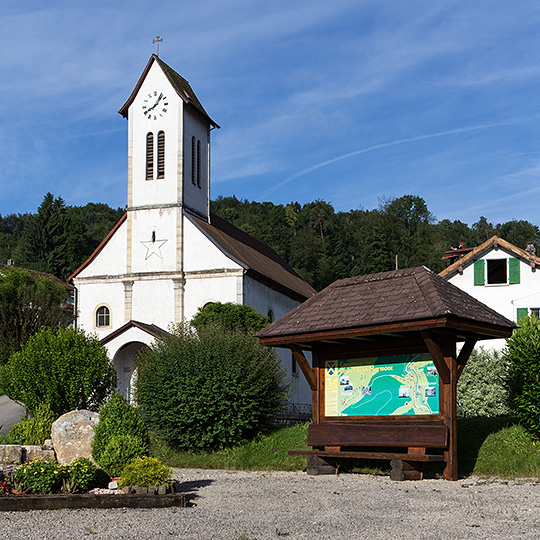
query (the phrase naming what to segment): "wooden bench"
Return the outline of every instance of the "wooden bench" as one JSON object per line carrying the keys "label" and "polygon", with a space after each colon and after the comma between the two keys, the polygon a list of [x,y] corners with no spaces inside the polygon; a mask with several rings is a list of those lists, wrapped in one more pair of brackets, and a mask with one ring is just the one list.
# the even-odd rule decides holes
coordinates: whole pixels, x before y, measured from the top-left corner
{"label": "wooden bench", "polygon": [[[389,460],[392,467],[390,478],[394,480],[420,480],[423,476],[423,464],[427,462],[441,462],[446,458],[440,453],[427,453],[427,449],[446,449],[448,445],[448,429],[442,422],[430,423],[416,423],[395,425],[389,422],[371,423],[352,424],[324,423],[310,425],[308,432],[308,445],[313,447],[313,450],[290,450],[289,455],[308,455],[307,473],[312,475],[337,473],[336,460],[340,458],[352,458]],[[377,450],[370,450],[369,447],[377,447]]]}

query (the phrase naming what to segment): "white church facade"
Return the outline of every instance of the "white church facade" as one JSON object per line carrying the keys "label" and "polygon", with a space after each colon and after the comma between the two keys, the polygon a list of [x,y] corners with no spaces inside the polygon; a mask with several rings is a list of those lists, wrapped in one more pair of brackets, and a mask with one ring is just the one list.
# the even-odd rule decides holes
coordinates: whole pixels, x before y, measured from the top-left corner
{"label": "white church facade", "polygon": [[[187,81],[153,54],[129,99],[119,111],[128,121],[128,188],[126,213],[89,258],[69,277],[76,290],[77,325],[86,331],[95,333],[105,345],[117,371],[119,389],[127,398],[131,398],[134,356],[141,347],[149,345],[173,324],[190,320],[200,307],[215,301],[250,305],[260,313],[277,319],[316,292],[304,281],[271,249],[210,212],[210,132],[219,126],[209,117]],[[290,410],[294,412],[309,412],[311,392],[303,377],[299,377],[290,352],[280,351],[282,363],[292,382]]]}

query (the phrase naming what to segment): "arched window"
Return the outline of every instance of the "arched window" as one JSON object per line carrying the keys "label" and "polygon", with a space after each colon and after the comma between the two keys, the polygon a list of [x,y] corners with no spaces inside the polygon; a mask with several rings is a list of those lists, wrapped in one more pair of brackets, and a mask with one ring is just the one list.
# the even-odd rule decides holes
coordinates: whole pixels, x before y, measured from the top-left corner
{"label": "arched window", "polygon": [[152,180],[154,175],[154,138],[153,133],[149,132],[146,137],[146,180]]}
{"label": "arched window", "polygon": [[157,178],[159,179],[164,178],[165,164],[165,135],[164,131],[159,131],[157,137]]}
{"label": "arched window", "polygon": [[96,311],[96,319],[95,323],[96,327],[100,328],[109,327],[110,325],[110,309],[106,306],[100,306]]}
{"label": "arched window", "polygon": [[270,323],[274,322],[275,318],[274,314],[271,308],[270,310],[269,308],[267,316],[269,319]]}
{"label": "arched window", "polygon": [[192,172],[191,176],[192,184],[196,186],[196,140],[194,136],[192,138],[192,157],[191,161],[192,167]]}

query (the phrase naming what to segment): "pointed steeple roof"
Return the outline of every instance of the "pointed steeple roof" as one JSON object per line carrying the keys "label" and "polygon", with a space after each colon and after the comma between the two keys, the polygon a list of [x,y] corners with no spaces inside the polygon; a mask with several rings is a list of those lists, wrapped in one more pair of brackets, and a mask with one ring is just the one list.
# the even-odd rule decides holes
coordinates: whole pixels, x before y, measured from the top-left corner
{"label": "pointed steeple roof", "polygon": [[155,54],[153,54],[147,64],[133,91],[128,99],[118,112],[124,117],[127,118],[129,108],[139,91],[142,84],[154,62],[158,64],[174,89],[180,98],[187,104],[193,107],[199,113],[205,117],[212,126],[219,129],[221,127],[211,119],[203,107],[187,80],[185,79],[163,61]]}

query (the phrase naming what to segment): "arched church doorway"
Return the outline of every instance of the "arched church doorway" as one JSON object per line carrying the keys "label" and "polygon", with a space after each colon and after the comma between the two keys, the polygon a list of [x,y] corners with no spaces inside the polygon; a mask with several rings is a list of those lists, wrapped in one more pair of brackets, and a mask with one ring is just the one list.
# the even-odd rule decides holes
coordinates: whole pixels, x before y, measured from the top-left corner
{"label": "arched church doorway", "polygon": [[133,397],[135,378],[134,361],[137,353],[143,348],[148,346],[141,342],[130,342],[121,347],[114,356],[113,364],[117,374],[117,386],[118,390],[124,397],[129,404],[133,401]]}

